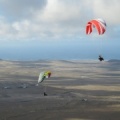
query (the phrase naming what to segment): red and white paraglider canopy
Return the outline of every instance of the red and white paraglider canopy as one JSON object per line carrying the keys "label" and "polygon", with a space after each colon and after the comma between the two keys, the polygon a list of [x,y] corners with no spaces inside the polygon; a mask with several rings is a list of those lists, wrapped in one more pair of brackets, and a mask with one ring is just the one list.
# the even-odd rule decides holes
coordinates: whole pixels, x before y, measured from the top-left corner
{"label": "red and white paraglider canopy", "polygon": [[94,26],[97,30],[99,35],[105,34],[104,33],[106,30],[106,22],[102,19],[94,19],[90,21],[89,21],[86,26],[86,34],[90,34],[93,30],[93,28]]}

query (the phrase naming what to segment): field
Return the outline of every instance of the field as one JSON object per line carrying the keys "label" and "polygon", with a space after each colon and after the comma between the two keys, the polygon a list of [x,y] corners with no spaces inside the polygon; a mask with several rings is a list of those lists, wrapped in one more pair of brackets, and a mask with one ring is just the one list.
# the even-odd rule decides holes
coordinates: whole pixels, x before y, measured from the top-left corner
{"label": "field", "polygon": [[[70,61],[61,60],[51,61],[44,60],[34,61],[7,61],[1,60],[0,63],[0,120],[120,120],[120,61],[106,61],[102,62],[90,60],[90,61],[85,60],[81,61],[76,60]],[[45,81],[37,86],[36,86],[39,74],[40,72],[49,70],[53,73],[49,79],[45,79]],[[48,95],[44,97],[43,93],[46,89]]]}

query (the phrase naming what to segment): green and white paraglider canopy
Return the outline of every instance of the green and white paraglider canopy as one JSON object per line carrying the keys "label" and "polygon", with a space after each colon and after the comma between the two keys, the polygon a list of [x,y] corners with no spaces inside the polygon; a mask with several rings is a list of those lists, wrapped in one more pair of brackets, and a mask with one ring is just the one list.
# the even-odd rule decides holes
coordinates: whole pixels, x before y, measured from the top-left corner
{"label": "green and white paraglider canopy", "polygon": [[42,83],[45,79],[45,78],[49,78],[51,76],[51,72],[49,71],[42,71],[44,72],[40,72],[38,80],[38,83]]}

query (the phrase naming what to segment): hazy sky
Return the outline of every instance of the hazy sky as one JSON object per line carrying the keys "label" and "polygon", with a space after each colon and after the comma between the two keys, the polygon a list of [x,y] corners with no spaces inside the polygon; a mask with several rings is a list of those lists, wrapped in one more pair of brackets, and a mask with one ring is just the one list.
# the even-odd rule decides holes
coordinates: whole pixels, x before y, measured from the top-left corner
{"label": "hazy sky", "polygon": [[[7,59],[50,59],[81,59],[96,59],[98,56],[98,54],[102,54],[107,59],[120,59],[120,54],[119,50],[120,46],[120,0],[0,0],[0,57]],[[96,19],[97,18],[102,18],[106,21],[107,25],[107,29],[104,35],[100,35],[95,31],[90,35],[86,35],[85,30],[86,25],[88,21],[92,19]]]}

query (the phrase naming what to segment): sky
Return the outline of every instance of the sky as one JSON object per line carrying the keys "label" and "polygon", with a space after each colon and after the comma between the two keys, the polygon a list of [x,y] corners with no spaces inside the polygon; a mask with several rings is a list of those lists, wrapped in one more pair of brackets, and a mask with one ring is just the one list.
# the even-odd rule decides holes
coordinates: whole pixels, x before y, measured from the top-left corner
{"label": "sky", "polygon": [[[50,59],[97,59],[99,54],[103,55],[105,59],[120,59],[120,54],[119,50],[120,46],[120,0],[33,0],[0,0],[0,59],[17,60],[27,60]],[[101,18],[105,20],[107,25],[105,34],[99,36],[95,29],[90,35],[86,35],[86,26],[87,22],[93,19],[98,19],[96,18]]]}

